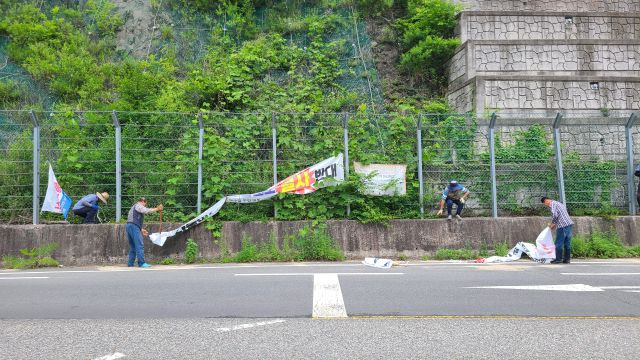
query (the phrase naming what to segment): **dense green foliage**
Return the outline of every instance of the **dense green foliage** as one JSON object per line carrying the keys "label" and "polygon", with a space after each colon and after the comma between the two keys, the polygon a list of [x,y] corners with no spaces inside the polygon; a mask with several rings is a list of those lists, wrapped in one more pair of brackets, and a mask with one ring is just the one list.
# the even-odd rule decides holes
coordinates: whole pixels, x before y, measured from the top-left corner
{"label": "dense green foliage", "polygon": [[2,257],[3,264],[5,268],[16,269],[47,267],[57,267],[60,263],[51,257],[51,255],[58,247],[58,243],[49,243],[38,247],[27,249],[21,249],[20,252],[24,257],[20,257],[7,255]]}
{"label": "dense green foliage", "polygon": [[404,50],[401,60],[401,64],[408,72],[423,78],[434,86],[443,88],[446,84],[447,63],[454,53],[455,48],[461,43],[454,33],[457,22],[456,15],[461,7],[447,0],[409,0],[407,6],[407,16],[399,22],[402,32],[402,43]]}
{"label": "dense green foliage", "polygon": [[185,262],[189,264],[194,263],[197,257],[199,248],[198,244],[193,240],[194,239],[188,238],[186,244],[184,254]]}
{"label": "dense green foliage", "polygon": [[313,226],[301,228],[298,232],[284,238],[282,246],[278,246],[276,239],[273,236],[269,242],[261,244],[256,244],[247,236],[243,235],[241,248],[239,252],[232,256],[223,254],[222,262],[256,262],[279,261],[335,261],[344,260],[344,256],[341,249],[336,245],[328,233],[326,225],[320,224]]}
{"label": "dense green foliage", "polygon": [[624,246],[621,242],[616,232],[612,230],[609,232],[595,232],[590,235],[585,236],[579,235],[574,236],[571,241],[571,252],[573,257],[596,258],[613,258],[636,257],[640,257],[640,246],[630,247]]}
{"label": "dense green foliage", "polygon": [[[110,111],[115,109],[122,129],[122,205],[124,214],[138,196],[149,196],[152,205],[165,203],[167,221],[184,221],[196,214],[198,112],[204,125],[203,209],[227,194],[260,192],[273,184],[272,131],[276,126],[277,174],[280,179],[343,150],[343,121],[348,124],[350,161],[407,164],[407,195],[395,197],[363,196],[359,191],[363,184],[353,170],[344,185],[323,189],[311,196],[283,195],[270,201],[247,205],[226,204],[217,220],[316,219],[351,218],[366,222],[385,222],[393,218],[419,218],[416,124],[421,120],[426,214],[439,200],[443,185],[453,178],[470,187],[473,194],[469,208],[490,209],[488,154],[475,146],[480,130],[472,116],[449,115],[446,102],[422,100],[399,104],[384,115],[377,115],[372,95],[345,85],[352,81],[376,78],[358,67],[366,60],[354,49],[359,46],[353,34],[360,18],[396,6],[407,10],[400,24],[405,55],[402,60],[407,69],[440,87],[447,53],[456,45],[453,33],[457,8],[444,0],[378,1],[369,0],[207,1],[172,0],[161,6],[160,2],[150,3],[155,10],[165,12],[184,28],[163,23],[159,42],[149,42],[149,56],[138,56],[118,49],[117,35],[127,21],[110,2],[90,0],[81,8],[67,1],[48,7],[39,2],[0,2],[0,34],[8,40],[0,45],[0,51],[54,96],[54,104],[35,113],[41,124],[41,183],[45,184],[49,160],[66,192],[75,200],[88,193],[106,191],[115,194],[115,131]],[[541,207],[529,194],[554,195],[555,173],[551,143],[542,127],[532,127],[504,140],[496,139],[500,210],[515,214],[540,212]],[[2,113],[0,119],[4,154],[0,162],[0,219],[18,222],[31,220],[31,119],[27,113]],[[587,213],[596,206],[610,215],[617,181],[611,170],[621,168],[616,162],[586,162],[568,151],[565,157],[565,185],[571,213]],[[16,80],[0,80],[0,107],[30,108],[23,98],[31,90]],[[113,201],[100,211],[107,222],[114,219]],[[194,24],[208,29],[200,34]],[[77,109],[104,110],[86,113]]]}

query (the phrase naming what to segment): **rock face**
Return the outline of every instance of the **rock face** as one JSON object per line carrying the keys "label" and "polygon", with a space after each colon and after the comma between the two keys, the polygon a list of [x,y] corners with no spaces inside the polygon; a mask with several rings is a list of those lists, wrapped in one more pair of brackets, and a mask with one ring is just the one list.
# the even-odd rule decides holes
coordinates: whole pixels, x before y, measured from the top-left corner
{"label": "rock face", "polygon": [[618,0],[559,1],[543,0],[517,1],[495,0],[453,0],[463,5],[465,10],[460,13],[458,31],[462,43],[450,62],[448,99],[453,108],[460,112],[474,111],[481,118],[495,110],[500,115],[526,114],[530,116],[552,116],[559,111],[568,116],[591,115],[617,117],[627,117],[640,107],[640,2],[636,0]]}
{"label": "rock face", "polygon": [[170,23],[168,15],[163,13],[160,6],[154,7],[150,1],[140,0],[114,0],[113,2],[116,6],[118,11],[122,16],[125,22],[117,35],[117,49],[127,53],[137,58],[146,58],[154,49],[154,41],[160,37],[160,25]]}

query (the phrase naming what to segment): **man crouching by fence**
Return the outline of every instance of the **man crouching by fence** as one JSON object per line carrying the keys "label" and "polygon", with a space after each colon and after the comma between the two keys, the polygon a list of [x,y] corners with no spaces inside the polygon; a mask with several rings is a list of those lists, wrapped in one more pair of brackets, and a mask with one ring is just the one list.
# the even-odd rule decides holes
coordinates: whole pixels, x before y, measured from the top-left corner
{"label": "man crouching by fence", "polygon": [[127,222],[125,227],[130,247],[128,259],[128,266],[130,267],[134,266],[134,262],[137,257],[139,267],[150,267],[151,265],[147,264],[144,259],[144,253],[143,236],[147,236],[148,232],[143,228],[144,214],[161,211],[163,209],[163,205],[161,204],[154,208],[146,208],[147,200],[142,196],[135,205],[133,205],[128,214]]}

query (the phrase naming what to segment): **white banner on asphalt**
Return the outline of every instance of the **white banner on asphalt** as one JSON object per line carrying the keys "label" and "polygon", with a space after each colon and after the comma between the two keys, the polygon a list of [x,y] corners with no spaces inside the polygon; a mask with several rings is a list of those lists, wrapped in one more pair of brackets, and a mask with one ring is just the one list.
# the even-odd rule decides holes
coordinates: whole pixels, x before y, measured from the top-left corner
{"label": "white banner on asphalt", "polygon": [[536,245],[531,243],[521,242],[518,243],[508,252],[507,256],[502,257],[498,256],[494,256],[483,259],[479,259],[477,262],[491,263],[494,262],[509,262],[519,260],[523,253],[530,257],[533,261],[544,263],[548,263],[555,259],[555,247],[550,228],[546,227],[538,236],[536,240]]}
{"label": "white banner on asphalt", "polygon": [[176,229],[164,232],[151,234],[150,239],[155,245],[163,246],[167,238],[189,229],[199,224],[208,218],[217,214],[226,202],[237,203],[252,203],[269,199],[280,193],[308,194],[326,186],[335,186],[344,180],[344,175],[343,154],[326,159],[301,171],[286,178],[275,185],[264,191],[252,194],[237,194],[224,197],[211,207],[193,219]]}

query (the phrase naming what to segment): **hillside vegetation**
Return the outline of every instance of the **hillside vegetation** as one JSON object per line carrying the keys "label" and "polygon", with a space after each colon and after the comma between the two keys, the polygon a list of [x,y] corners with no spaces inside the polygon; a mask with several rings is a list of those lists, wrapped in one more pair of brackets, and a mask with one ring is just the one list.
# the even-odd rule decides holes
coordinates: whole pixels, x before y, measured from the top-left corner
{"label": "hillside vegetation", "polygon": [[[137,2],[120,0],[115,4],[107,0],[67,1],[34,1],[18,2],[3,0],[0,12],[0,32],[6,39],[0,53],[54,97],[53,105],[30,101],[29,90],[20,77],[5,76],[0,82],[0,108],[99,109],[185,111],[209,110],[224,111],[336,112],[356,110],[364,105],[377,112],[384,112],[384,94],[369,50],[370,42],[364,27],[364,20],[380,18],[392,8],[406,15],[390,24],[398,38],[389,40],[404,50],[398,66],[420,86],[432,86],[434,96],[442,95],[444,66],[457,42],[453,37],[455,7],[444,0],[379,1],[369,0],[303,0],[271,1],[261,0],[189,1],[185,0],[151,1],[148,7],[136,8]],[[140,25],[153,25],[151,32]]]}

